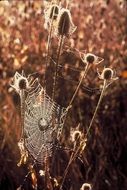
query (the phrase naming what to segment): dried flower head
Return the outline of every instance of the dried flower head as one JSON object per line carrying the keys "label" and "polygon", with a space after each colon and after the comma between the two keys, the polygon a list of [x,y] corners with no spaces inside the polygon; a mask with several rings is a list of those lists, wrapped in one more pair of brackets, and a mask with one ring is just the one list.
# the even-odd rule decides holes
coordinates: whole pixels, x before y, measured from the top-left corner
{"label": "dried flower head", "polygon": [[64,8],[60,10],[60,12],[58,20],[58,26],[57,30],[58,30],[57,32],[58,36],[64,36],[69,37],[76,29],[75,25],[73,24],[71,14],[69,10]]}
{"label": "dried flower head", "polygon": [[57,5],[53,5],[50,9],[50,13],[49,18],[55,20],[56,20],[59,13],[59,6]]}
{"label": "dried flower head", "polygon": [[60,9],[60,6],[54,3],[55,4],[50,4],[50,5],[45,7],[47,8],[44,10],[45,22],[45,24],[44,25],[47,30],[49,30],[49,26],[54,25],[56,25],[56,23]]}
{"label": "dried flower head", "polygon": [[84,53],[80,52],[80,56],[83,62],[87,64],[92,64],[96,65],[102,62],[104,59],[95,55],[91,53]]}
{"label": "dried flower head", "polygon": [[90,54],[87,54],[86,59],[87,62],[91,64],[95,62],[96,58],[96,56],[92,54],[88,53]]}
{"label": "dried flower head", "polygon": [[102,78],[106,80],[111,80],[113,77],[113,70],[109,68],[105,68],[102,73]]}
{"label": "dried flower head", "polygon": [[98,70],[97,71],[99,78],[103,80],[107,83],[106,86],[107,87],[111,84],[113,84],[111,83],[119,78],[117,77],[116,76],[114,72],[111,68],[104,68],[101,74],[100,74]]}
{"label": "dried flower head", "polygon": [[20,91],[24,89],[25,90],[27,90],[29,86],[29,83],[27,78],[17,72],[16,72],[13,79],[13,84],[10,85],[20,94]]}
{"label": "dried flower head", "polygon": [[23,78],[19,80],[19,88],[22,89],[27,89],[28,84],[26,83],[28,82],[26,78]]}
{"label": "dried flower head", "polygon": [[92,188],[90,184],[88,183],[84,183],[80,189],[81,190],[91,190]]}
{"label": "dried flower head", "polygon": [[114,71],[110,68],[104,68],[101,74],[100,74],[98,70],[97,71],[99,78],[103,80],[109,80],[110,81],[118,79],[118,77],[115,77]]}

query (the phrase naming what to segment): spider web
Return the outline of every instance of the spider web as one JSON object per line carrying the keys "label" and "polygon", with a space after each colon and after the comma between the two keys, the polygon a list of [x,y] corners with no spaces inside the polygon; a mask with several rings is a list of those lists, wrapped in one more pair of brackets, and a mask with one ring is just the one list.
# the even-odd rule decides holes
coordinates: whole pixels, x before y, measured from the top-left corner
{"label": "spider web", "polygon": [[43,163],[44,159],[47,155],[51,157],[53,149],[55,142],[55,140],[59,138],[64,122],[64,120],[66,116],[66,109],[62,107],[52,100],[47,94],[45,90],[40,84],[36,78],[33,83],[32,82],[31,87],[28,92],[25,102],[25,106],[24,127],[24,134],[25,146],[28,151],[33,158],[39,163]]}

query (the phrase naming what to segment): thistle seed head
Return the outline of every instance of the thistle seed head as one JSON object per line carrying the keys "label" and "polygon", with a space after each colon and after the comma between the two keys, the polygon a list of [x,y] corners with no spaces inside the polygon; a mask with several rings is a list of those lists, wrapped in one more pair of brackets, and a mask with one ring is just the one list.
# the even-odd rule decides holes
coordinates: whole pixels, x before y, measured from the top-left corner
{"label": "thistle seed head", "polygon": [[91,53],[84,53],[80,52],[80,56],[82,60],[85,64],[90,64],[97,65],[103,61],[104,59],[95,55]]}
{"label": "thistle seed head", "polygon": [[111,84],[113,84],[111,83],[119,78],[117,76],[116,78],[114,71],[110,68],[104,68],[101,74],[99,72],[97,68],[97,71],[99,78],[107,82],[106,88],[107,87]]}
{"label": "thistle seed head", "polygon": [[49,18],[55,20],[56,20],[59,13],[59,6],[58,5],[54,5],[51,7],[50,14]]}
{"label": "thistle seed head", "polygon": [[107,80],[111,80],[113,77],[113,70],[109,68],[105,68],[103,71],[103,79]]}
{"label": "thistle seed head", "polygon": [[58,26],[58,35],[64,36],[68,37],[70,28],[71,21],[70,20],[70,15],[68,11],[66,10],[64,10],[59,19]]}
{"label": "thistle seed head", "polygon": [[26,78],[23,78],[19,80],[19,85],[18,83],[19,87],[20,90],[28,88],[27,87],[27,82]]}
{"label": "thistle seed head", "polygon": [[93,64],[94,63],[96,59],[95,55],[88,53],[86,56],[86,62],[90,64]]}
{"label": "thistle seed head", "polygon": [[25,89],[23,90],[25,90],[29,88],[29,82],[27,78],[23,76],[23,73],[22,75],[17,72],[16,72],[13,78],[13,80],[11,86],[12,87],[20,94],[21,90]]}

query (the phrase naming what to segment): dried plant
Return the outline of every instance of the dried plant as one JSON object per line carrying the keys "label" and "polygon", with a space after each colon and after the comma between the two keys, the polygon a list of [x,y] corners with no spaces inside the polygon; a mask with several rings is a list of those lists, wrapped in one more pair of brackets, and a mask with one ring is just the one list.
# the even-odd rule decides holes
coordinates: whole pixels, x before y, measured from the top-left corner
{"label": "dried plant", "polygon": [[18,144],[20,150],[21,156],[21,158],[18,164],[19,167],[22,163],[26,163],[27,157],[28,157],[28,153],[26,149],[25,150],[25,145],[24,130],[24,118],[25,102],[25,91],[28,90],[29,86],[29,83],[27,78],[25,77],[23,71],[21,76],[17,71],[14,76],[13,84],[11,85],[17,92],[20,96],[21,106],[21,130],[22,128],[21,138]]}
{"label": "dried plant", "polygon": [[71,99],[68,107],[70,107],[74,100],[75,96],[76,96],[79,89],[82,83],[85,78],[87,73],[92,65],[96,65],[103,61],[103,60],[101,57],[100,59],[96,56],[95,55],[90,53],[84,54],[81,52],[79,52],[80,54],[81,59],[83,62],[85,66],[84,72],[83,70],[81,77],[81,78],[77,87],[72,97],[72,99]]}
{"label": "dried plant", "polygon": [[[74,131],[73,133],[72,136],[72,141],[74,144],[73,151],[71,155],[68,163],[63,175],[62,181],[60,186],[60,190],[62,190],[65,179],[69,170],[70,166],[75,159],[77,157],[81,155],[84,150],[85,149],[87,140],[85,136],[78,130]],[[77,126],[77,129],[79,128],[80,124]]]}
{"label": "dried plant", "polygon": [[[51,38],[52,29],[53,25],[53,21],[57,19],[58,15],[59,15],[58,24],[58,34],[60,37],[60,46],[59,44],[57,59],[55,67],[55,71],[53,87],[52,99],[47,95],[43,87],[39,84],[37,78],[34,82],[29,81],[23,74],[16,73],[14,77],[14,84],[11,86],[19,93],[21,101],[21,117],[22,131],[21,139],[18,145],[20,149],[21,155],[21,159],[18,165],[20,166],[22,162],[25,163],[28,156],[28,152],[34,159],[36,161],[41,164],[43,163],[45,157],[45,180],[46,184],[45,187],[50,184],[50,180],[47,180],[50,178],[49,169],[47,165],[48,161],[47,160],[51,155],[53,143],[58,136],[52,136],[53,133],[59,134],[59,130],[63,128],[65,120],[64,118],[71,106],[85,77],[89,70],[93,65],[97,65],[104,60],[98,57],[91,53],[83,53],[78,51],[81,59],[86,67],[82,73],[82,74],[76,89],[72,97],[66,110],[59,111],[61,108],[54,102],[56,86],[56,82],[58,69],[59,59],[61,52],[64,38],[72,34],[75,28],[72,22],[70,13],[68,9],[61,9],[59,14],[59,9],[58,5],[53,5],[50,9],[49,20],[51,20],[50,26],[51,26],[50,30],[49,38]],[[73,135],[74,147],[67,166],[65,170],[60,188],[62,190],[64,182],[70,166],[77,156],[81,155],[84,150],[86,146],[87,137],[92,125],[104,94],[105,90],[113,81],[118,78],[114,76],[113,70],[109,68],[104,68],[101,75],[97,70],[100,79],[104,81],[100,97],[94,113],[89,126],[85,135],[79,131],[75,131]],[[30,172],[34,177],[34,173],[29,171],[25,178],[25,180]],[[27,96],[24,95],[27,90]],[[50,47],[49,42],[48,43],[48,48]],[[49,49],[47,51],[49,55]],[[50,189],[53,187],[50,185]]]}
{"label": "dried plant", "polygon": [[104,95],[104,93],[107,87],[114,81],[118,79],[118,77],[115,77],[114,74],[113,70],[110,68],[104,68],[102,72],[102,73],[101,75],[98,71],[99,78],[103,80],[103,84],[102,89],[99,100],[98,99],[98,103],[95,110],[89,126],[87,130],[87,132],[86,136],[87,136],[90,130],[94,120],[99,107],[101,102]]}
{"label": "dried plant", "polygon": [[[60,190],[62,190],[63,184],[67,174],[70,166],[71,164],[78,155],[81,155],[84,150],[86,146],[86,142],[88,137],[88,135],[92,126],[94,120],[99,107],[101,102],[106,88],[114,81],[118,79],[118,77],[115,77],[114,74],[113,70],[109,68],[104,68],[104,69],[100,75],[98,72],[99,78],[103,80],[103,85],[99,100],[95,110],[92,118],[90,122],[90,124],[85,135],[81,135],[80,131],[75,131],[73,135],[73,139],[75,139],[74,145],[75,145],[67,166],[64,173],[62,181],[60,188]],[[93,58],[94,55],[90,56],[90,58],[88,57],[83,60],[90,60],[90,63],[92,63],[94,59]],[[77,89],[76,90],[74,94],[74,96],[77,92]],[[77,88],[79,88],[79,84],[78,86]]]}
{"label": "dried plant", "polygon": [[48,59],[50,55],[50,50],[51,42],[53,35],[54,33],[55,35],[55,31],[57,26],[57,21],[59,13],[61,8],[59,4],[58,6],[58,4],[54,2],[55,3],[51,3],[48,7],[48,8],[46,7],[44,11],[45,19],[45,27],[49,32],[47,46],[47,53],[46,68],[47,68],[48,63]]}
{"label": "dried plant", "polygon": [[64,38],[67,37],[71,36],[72,34],[76,29],[76,28],[73,23],[72,21],[71,14],[69,9],[62,8],[60,11],[59,16],[58,14],[58,19],[57,28],[56,32],[59,38],[59,43],[58,48],[57,59],[55,67],[54,81],[53,86],[52,99],[54,99],[55,98],[56,84],[58,70],[59,60],[61,53],[62,47],[64,42]]}
{"label": "dried plant", "polygon": [[[124,171],[121,169],[124,165],[123,157],[124,153],[121,144],[125,145],[122,135],[123,128],[116,128],[126,123],[124,111],[126,111],[125,102],[123,97],[126,97],[126,83],[127,73],[125,65],[126,59],[125,60],[126,53],[125,49],[126,41],[125,26],[122,8],[119,11],[119,3],[115,1],[105,1],[100,0],[96,2],[69,0],[62,1],[58,0],[53,0],[49,3],[45,0],[44,17],[42,15],[43,2],[38,1],[21,1],[19,2],[11,1],[7,3],[1,2],[0,11],[0,89],[0,103],[1,107],[0,114],[0,118],[1,126],[0,131],[1,155],[0,160],[2,164],[0,175],[0,189],[8,189],[4,183],[11,181],[9,188],[14,190],[20,184],[19,189],[47,189],[54,190],[58,189],[62,190],[66,189],[75,190],[95,189],[112,188],[119,189],[119,183],[121,188],[126,189],[126,177]],[[116,65],[120,79],[114,87],[109,89],[109,94],[111,94],[111,100],[107,94],[104,104],[102,101],[105,95],[109,86],[118,79],[113,69]],[[105,108],[99,113],[100,121],[98,125],[94,122],[101,104]],[[114,111],[109,114],[108,107],[115,111],[115,106],[119,109],[117,114],[119,117],[114,120]],[[100,93],[98,101],[92,116],[90,111],[96,101],[96,94]],[[24,69],[27,74],[37,71],[38,77],[26,75],[20,70]],[[17,166],[25,165],[20,168],[21,174],[15,163],[18,159],[19,153],[17,148],[18,146],[21,155]],[[22,177],[26,171],[25,169],[29,170],[22,183],[16,176]],[[109,133],[107,122],[115,122]],[[45,39],[47,29],[48,37],[47,44]],[[41,78],[44,78],[44,86],[41,85]],[[120,26],[117,18],[122,17]],[[11,87],[8,85],[12,79],[14,75]],[[104,127],[99,128],[99,124],[104,124]],[[85,54],[80,49],[86,49]],[[47,69],[42,64],[43,59]],[[47,91],[52,89],[52,95]],[[98,156],[97,154],[98,150],[102,153]],[[105,57],[105,63],[103,60],[100,56]],[[18,95],[13,92],[12,88],[16,91]],[[45,22],[43,27],[42,23],[45,18]],[[15,172],[11,167],[16,167]],[[75,129],[76,123],[80,123]],[[102,70],[104,64],[107,66]],[[51,82],[53,75],[53,86]],[[120,124],[118,119],[122,118]],[[65,47],[69,47],[66,52]],[[115,145],[109,147],[111,143]],[[76,32],[76,26],[79,26]],[[21,109],[18,111],[18,105]],[[18,127],[20,122],[21,128]],[[94,126],[95,130],[91,131]],[[98,163],[96,166],[95,159]],[[118,160],[122,160],[120,164]]]}

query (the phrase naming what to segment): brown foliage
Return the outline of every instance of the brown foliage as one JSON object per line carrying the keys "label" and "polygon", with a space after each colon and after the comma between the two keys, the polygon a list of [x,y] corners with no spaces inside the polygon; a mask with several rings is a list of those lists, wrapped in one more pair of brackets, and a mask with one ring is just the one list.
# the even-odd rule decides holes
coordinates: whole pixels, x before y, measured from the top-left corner
{"label": "brown foliage", "polygon": [[[76,190],[80,189],[83,183],[91,183],[94,190],[122,190],[127,188],[127,180],[126,161],[125,157],[126,153],[127,139],[126,121],[127,115],[127,103],[126,99],[127,95],[127,43],[127,28],[126,24],[127,20],[126,7],[124,3],[120,5],[118,0],[110,1],[101,0],[95,1],[83,0],[73,0],[71,5],[72,9],[72,14],[73,20],[77,28],[71,39],[67,40],[60,58],[60,62],[63,66],[59,71],[59,75],[71,80],[78,81],[81,73],[68,68],[71,67],[81,70],[83,69],[83,65],[79,58],[69,48],[75,48],[93,53],[105,59],[104,64],[100,65],[100,71],[104,65],[114,67],[120,79],[108,89],[100,108],[89,137],[86,148],[81,157],[82,161],[76,159],[72,164],[64,184],[63,189],[72,190]],[[42,84],[45,70],[47,32],[44,28],[43,1],[38,0],[34,1],[30,0],[26,1],[22,0],[13,0],[11,1],[0,1],[0,190],[10,190],[15,189],[22,183],[23,179],[27,172],[27,165],[20,168],[16,167],[20,157],[17,143],[20,137],[21,130],[20,121],[20,101],[18,95],[14,92],[10,86],[12,78],[17,69],[19,72],[23,69],[27,75],[36,72]],[[68,117],[61,141],[63,146],[71,147],[70,136],[70,128],[76,127],[79,122],[81,131],[85,132],[96,106],[99,93],[98,91],[90,92],[81,87],[77,97],[74,102],[73,107]],[[55,156],[55,163],[51,169],[52,183],[60,182],[70,156],[70,152],[63,149],[57,150]],[[58,84],[58,94],[57,101],[63,106],[67,106],[77,84],[59,77]],[[97,77],[96,69],[94,65],[84,81],[85,86],[94,87],[98,88],[101,85]],[[51,62],[46,75],[47,92],[51,96],[52,76],[53,63]],[[44,180],[35,172],[31,173],[34,188],[37,180],[39,189],[43,189],[44,185]],[[30,177],[25,181],[24,189],[33,189]],[[54,39],[52,44],[51,53],[52,57],[55,57],[56,49],[55,45],[58,40]],[[40,168],[36,167],[37,173]],[[54,189],[58,189],[57,184]]]}

